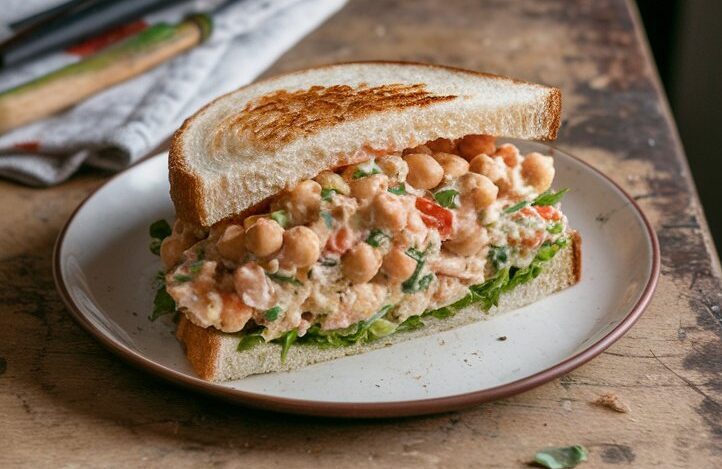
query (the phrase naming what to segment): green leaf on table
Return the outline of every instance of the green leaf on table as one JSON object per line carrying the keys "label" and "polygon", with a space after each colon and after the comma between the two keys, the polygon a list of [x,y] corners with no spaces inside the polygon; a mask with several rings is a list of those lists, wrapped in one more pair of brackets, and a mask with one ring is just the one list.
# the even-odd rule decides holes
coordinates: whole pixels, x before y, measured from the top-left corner
{"label": "green leaf on table", "polygon": [[563,469],[576,467],[580,462],[587,461],[588,457],[588,451],[583,445],[575,445],[574,446],[554,448],[546,448],[536,453],[534,462],[549,469]]}

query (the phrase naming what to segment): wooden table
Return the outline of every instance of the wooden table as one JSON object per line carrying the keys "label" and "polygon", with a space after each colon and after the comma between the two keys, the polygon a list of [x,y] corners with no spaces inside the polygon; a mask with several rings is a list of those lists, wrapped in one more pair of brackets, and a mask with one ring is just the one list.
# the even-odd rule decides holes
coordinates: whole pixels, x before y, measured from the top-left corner
{"label": "wooden table", "polygon": [[[646,313],[626,336],[590,363],[564,377],[522,395],[451,414],[384,421],[325,420],[270,414],[233,406],[177,388],[134,369],[106,351],[70,318],[54,289],[51,273],[51,251],[58,231],[76,205],[109,175],[88,169],[61,186],[40,191],[0,182],[0,466],[153,466],[338,467],[357,465],[408,467],[524,467],[539,447],[584,444],[592,451],[586,467],[617,464],[638,467],[722,467],[722,315],[720,311],[720,269],[683,152],[634,7],[623,0],[482,2],[429,0],[417,2],[355,1],[283,57],[266,75],[316,64],[361,59],[396,59],[428,61],[499,73],[559,86],[564,92],[564,120],[557,145],[605,171],[637,199],[657,230],[662,248],[662,273],[656,295]],[[631,414],[618,413],[589,404],[601,393],[611,390],[632,406]]]}

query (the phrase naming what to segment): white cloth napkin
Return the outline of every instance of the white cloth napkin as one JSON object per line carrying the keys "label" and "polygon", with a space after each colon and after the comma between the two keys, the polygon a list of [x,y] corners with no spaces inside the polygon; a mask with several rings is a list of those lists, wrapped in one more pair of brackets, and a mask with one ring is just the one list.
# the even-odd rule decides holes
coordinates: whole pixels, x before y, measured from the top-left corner
{"label": "white cloth napkin", "polygon": [[[214,30],[210,39],[194,49],[140,76],[104,91],[60,114],[11,131],[0,137],[0,176],[31,185],[44,186],[56,184],[67,179],[83,164],[114,170],[122,169],[143,157],[172,133],[188,115],[213,98],[251,82],[288,49],[344,5],[345,0],[241,0],[233,3],[213,14]],[[53,54],[40,61],[0,73],[0,90],[6,89],[54,69],[70,60],[65,54]],[[176,11],[165,14],[175,15],[179,20],[182,15]]]}

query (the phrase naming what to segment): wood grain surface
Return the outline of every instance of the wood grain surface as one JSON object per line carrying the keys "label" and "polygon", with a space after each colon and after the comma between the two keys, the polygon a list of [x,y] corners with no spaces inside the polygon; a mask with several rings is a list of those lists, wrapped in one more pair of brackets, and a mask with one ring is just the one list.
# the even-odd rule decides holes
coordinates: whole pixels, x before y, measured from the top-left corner
{"label": "wood grain surface", "polygon": [[[564,119],[557,146],[602,169],[634,196],[654,224],[662,244],[662,273],[657,292],[648,310],[628,334],[599,357],[566,376],[522,395],[455,413],[427,417],[378,421],[323,420],[265,413],[231,405],[177,388],[128,366],[102,348],[73,322],[55,291],[51,275],[51,250],[58,231],[76,205],[109,175],[87,169],[62,186],[41,190],[0,182],[0,467],[77,467],[190,466],[254,467],[525,467],[539,447],[583,444],[592,451],[585,467],[722,467],[722,314],[720,310],[720,271],[680,143],[656,74],[635,9],[623,0],[551,1],[355,1],[283,57],[266,75],[323,63],[363,59],[401,59],[433,62],[504,74],[561,87],[564,95]],[[630,413],[620,413],[591,404],[600,394],[611,391],[632,408]]]}

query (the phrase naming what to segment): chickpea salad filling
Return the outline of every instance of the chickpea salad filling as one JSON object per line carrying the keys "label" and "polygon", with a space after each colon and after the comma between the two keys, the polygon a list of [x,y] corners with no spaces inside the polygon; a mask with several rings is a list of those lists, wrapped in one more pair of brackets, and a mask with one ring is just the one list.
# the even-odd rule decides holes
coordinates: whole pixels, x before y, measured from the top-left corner
{"label": "chickpea salad filling", "polygon": [[392,334],[424,327],[424,317],[443,319],[474,303],[485,311],[498,304],[500,294],[537,277],[551,258],[569,242],[570,231],[559,204],[567,190],[551,190],[555,171],[552,158],[535,152],[524,155],[512,143],[498,144],[493,136],[470,135],[457,140],[440,139],[333,171],[326,171],[278,194],[269,201],[267,211],[238,220],[224,220],[207,229],[176,221],[172,228],[164,219],[151,224],[151,251],[160,255],[164,270],[159,274],[152,319],[171,313],[185,314],[193,324],[239,335],[239,352],[267,341],[282,344],[282,359],[293,344],[339,347],[368,342]]}

